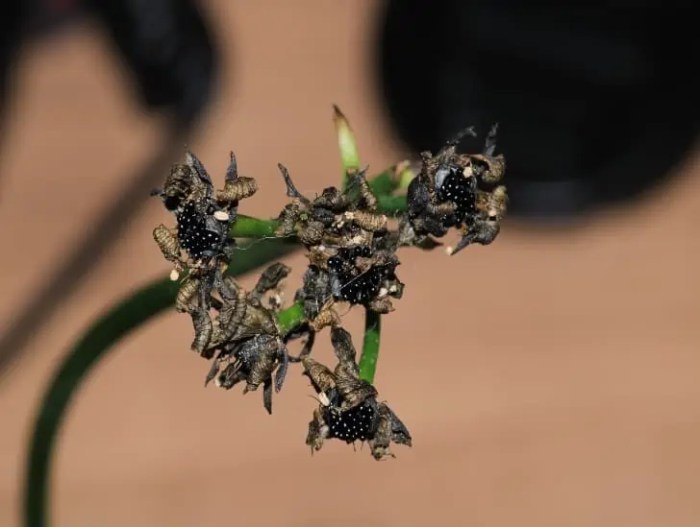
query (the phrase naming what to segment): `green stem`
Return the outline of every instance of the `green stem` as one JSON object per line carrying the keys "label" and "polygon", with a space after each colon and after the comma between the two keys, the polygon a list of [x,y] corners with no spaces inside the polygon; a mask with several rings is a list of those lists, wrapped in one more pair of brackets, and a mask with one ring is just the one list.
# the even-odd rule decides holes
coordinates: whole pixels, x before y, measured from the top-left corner
{"label": "green stem", "polygon": [[229,234],[231,238],[265,238],[274,237],[278,226],[277,220],[265,220],[243,215],[238,215],[232,226]]}
{"label": "green stem", "polygon": [[368,181],[368,185],[373,194],[377,195],[390,195],[397,187],[397,182],[393,175],[394,168],[391,168],[379,174],[370,180]]}
{"label": "green stem", "polygon": [[399,213],[405,211],[407,208],[406,196],[378,195],[378,210],[381,212],[390,216],[395,216]]}
{"label": "green stem", "polygon": [[377,364],[380,344],[381,324],[381,315],[368,309],[365,315],[365,329],[362,352],[359,363],[359,377],[370,383],[373,383]]}
{"label": "green stem", "polygon": [[286,309],[278,312],[277,317],[278,324],[281,334],[285,335],[295,328],[303,323],[305,319],[303,304],[297,302]]}
{"label": "green stem", "polygon": [[406,190],[411,181],[417,176],[409,161],[403,161],[380,173],[368,182],[370,189],[375,195],[379,196],[383,195],[390,196],[397,190]]}
{"label": "green stem", "polygon": [[[70,351],[53,378],[44,396],[32,431],[24,492],[24,519],[26,527],[43,527],[48,524],[48,484],[50,480],[51,461],[59,430],[73,396],[94,365],[104,358],[117,342],[132,330],[172,306],[178,290],[178,284],[166,278],[153,282],[131,295],[98,319]],[[248,272],[273,259],[294,251],[299,246],[289,241],[276,239],[253,242],[238,250],[238,257],[234,258],[229,268],[229,273],[235,276]]]}

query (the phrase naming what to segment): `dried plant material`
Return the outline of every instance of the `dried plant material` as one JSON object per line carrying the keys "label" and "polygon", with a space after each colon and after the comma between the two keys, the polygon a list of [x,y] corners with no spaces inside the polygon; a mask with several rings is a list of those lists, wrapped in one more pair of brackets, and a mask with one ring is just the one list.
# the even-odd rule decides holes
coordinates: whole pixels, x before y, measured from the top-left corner
{"label": "dried plant material", "polygon": [[341,328],[334,328],[330,333],[335,352],[339,362],[333,373],[326,367],[312,359],[305,359],[303,363],[305,371],[318,395],[319,405],[314,411],[308,430],[306,441],[312,452],[320,450],[327,439],[338,439],[350,444],[359,441],[368,443],[373,457],[379,459],[393,455],[389,448],[391,442],[411,446],[411,437],[406,427],[384,402],[377,402],[377,390],[369,383],[359,378],[357,365],[355,361],[355,350],[349,333]]}
{"label": "dried plant material", "polygon": [[273,374],[275,374],[274,385],[276,392],[281,389],[286,376],[289,361],[285,345],[277,335],[258,334],[252,337],[227,345],[217,359],[207,377],[207,382],[214,378],[217,385],[225,389],[230,389],[240,382],[246,382],[244,393],[256,390],[262,383],[263,387],[263,402],[268,413],[272,413],[272,398]]}
{"label": "dried plant material", "polygon": [[224,189],[215,193],[211,178],[201,162],[193,153],[188,152],[184,164],[175,165],[166,179],[162,189],[153,190],[152,195],[160,197],[168,211],[175,214],[177,228],[173,231],[161,225],[154,232],[154,237],[165,257],[174,263],[178,269],[186,266],[215,267],[219,260],[227,260],[227,250],[233,242],[228,237],[229,230],[236,218],[239,201],[254,194],[257,188],[255,181],[251,178],[239,177],[235,156],[231,152],[231,159],[226,174]]}
{"label": "dried plant material", "polygon": [[458,228],[462,235],[460,242],[447,253],[453,255],[472,243],[486,245],[492,242],[499,233],[501,220],[506,210],[507,198],[505,187],[497,185],[503,177],[505,170],[505,162],[502,156],[494,156],[497,126],[493,126],[489,134],[482,154],[470,155],[457,153],[456,146],[464,135],[475,135],[473,129],[469,128],[462,132],[434,156],[429,152],[422,153],[422,170],[409,184],[407,196],[408,214],[401,227],[401,243],[407,245],[424,245],[430,237],[440,238],[446,234],[450,228]]}
{"label": "dried plant material", "polygon": [[[320,195],[312,200],[301,195],[294,184],[287,169],[280,167],[287,189],[287,195],[293,198],[293,203],[287,206],[280,215],[280,235],[295,235],[309,250],[310,267],[305,277],[303,289],[297,293],[297,298],[304,298],[309,320],[316,320],[319,314],[319,308],[330,300],[364,306],[385,314],[393,309],[390,297],[399,298],[404,285],[396,277],[395,270],[400,262],[395,254],[398,245],[387,229],[387,216],[375,212],[376,200],[369,189],[363,172],[354,172],[349,179],[348,189],[342,190],[332,187],[325,188]],[[318,327],[328,319],[321,319],[314,324]],[[380,291],[384,291],[383,298],[379,298]]]}
{"label": "dried plant material", "polygon": [[[434,156],[427,151],[421,155],[420,169],[405,161],[373,181],[371,188],[359,163],[350,127],[336,108],[336,123],[348,170],[342,188],[328,187],[313,197],[300,193],[285,166],[278,164],[289,200],[274,222],[267,222],[264,234],[291,238],[306,248],[308,261],[302,284],[295,292],[294,305],[283,311],[284,283],[292,269],[281,263],[273,263],[263,271],[254,287],[248,290],[226,274],[235,243],[229,236],[238,217],[239,202],[257,193],[257,182],[252,178],[239,176],[236,158],[231,152],[223,188],[215,190],[210,176],[196,156],[188,151],[184,163],[173,166],[162,188],[153,192],[175,217],[175,228],[159,225],[152,234],[164,258],[172,264],[171,281],[182,280],[175,301],[176,311],[189,314],[195,332],[190,348],[212,362],[205,380],[228,390],[243,383],[243,394],[262,387],[264,408],[271,414],[273,391],[281,391],[290,363],[301,363],[315,391],[318,403],[308,428],[306,443],[313,452],[320,450],[327,439],[338,439],[347,443],[366,442],[374,459],[392,457],[391,444],[412,445],[411,434],[385,402],[377,401],[378,393],[372,382],[379,341],[379,315],[394,311],[394,302],[403,296],[404,285],[395,274],[400,262],[396,252],[402,245],[430,249],[440,246],[439,240],[453,228],[462,235],[458,243],[445,249],[453,255],[472,243],[489,244],[497,237],[509,198],[501,182],[506,167],[503,157],[495,153],[496,126],[488,134],[483,151],[477,154],[457,153],[457,145],[464,135],[475,135],[473,128],[465,129]],[[361,374],[351,336],[342,326],[341,314],[354,306],[362,306],[368,314]],[[327,328],[338,364],[332,370],[311,357],[317,336]],[[398,226],[377,208],[380,202],[387,211],[386,197],[396,190],[407,189],[406,212],[397,215]],[[298,357],[290,357],[286,344],[295,339],[305,339]]]}
{"label": "dried plant material", "polygon": [[154,190],[151,195],[160,197],[166,208],[176,217],[176,228],[172,230],[161,224],[153,232],[154,239],[166,259],[175,265],[170,279],[176,280],[186,267],[190,273],[182,283],[176,301],[176,310],[190,314],[195,330],[192,348],[206,357],[212,336],[221,336],[221,331],[212,319],[210,314],[214,292],[226,297],[226,292],[218,290],[215,284],[225,284],[223,274],[228,264],[229,256],[235,242],[228,237],[229,230],[236,219],[239,200],[252,195],[257,187],[252,179],[239,177],[235,156],[231,153],[229,165],[226,172],[224,189],[215,194],[211,178],[201,162],[193,153],[187,152],[184,164],[175,164],[166,179],[163,188]]}

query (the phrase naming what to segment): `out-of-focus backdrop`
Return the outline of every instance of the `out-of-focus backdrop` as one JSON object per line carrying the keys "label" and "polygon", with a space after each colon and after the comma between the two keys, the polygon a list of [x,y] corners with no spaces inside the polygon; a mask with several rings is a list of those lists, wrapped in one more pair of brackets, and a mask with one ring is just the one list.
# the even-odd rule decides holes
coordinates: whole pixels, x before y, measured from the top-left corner
{"label": "out-of-focus backdrop", "polygon": [[[261,216],[276,213],[286,201],[276,162],[287,164],[301,190],[311,194],[339,179],[340,167],[331,119],[331,104],[339,104],[355,128],[363,162],[377,171],[425,147],[434,147],[463,124],[500,121],[514,189],[514,214],[492,247],[472,247],[452,259],[440,252],[404,251],[399,276],[408,286],[396,312],[386,317],[376,385],[415,436],[413,449],[395,447],[397,459],[376,463],[368,453],[331,441],[313,458],[303,442],[314,405],[307,382],[294,368],[271,416],[264,414],[258,395],[202,388],[208,365],[188,350],[192,330],[188,319],[170,312],[128,336],[81,388],[63,428],[51,485],[54,525],[405,526],[692,526],[700,523],[700,294],[700,240],[694,228],[700,220],[700,155],[694,147],[698,104],[656,78],[687,58],[681,40],[665,51],[644,38],[650,11],[597,13],[510,12],[505,4],[466,14],[451,2],[424,14],[415,2],[275,2],[208,0],[198,4],[214,44],[212,54],[187,59],[215,70],[208,105],[195,96],[209,97],[205,84],[177,94],[194,126],[175,138],[174,157],[184,154],[185,142],[219,179],[234,148],[242,173],[256,177],[262,190],[244,205],[244,213]],[[137,84],[102,23],[83,15],[35,23],[34,36],[12,52],[0,135],[0,333],[7,334],[32,297],[159,148],[175,124],[163,112],[147,111],[135,95]],[[124,219],[102,259],[85,253],[77,273],[86,277],[53,315],[37,322],[23,354],[7,366],[0,383],[0,526],[19,525],[21,481],[30,429],[45,385],[68,348],[96,316],[134,288],[169,271],[151,238],[152,227],[170,218],[145,192],[143,206]],[[285,260],[300,274],[306,259],[299,253]],[[505,64],[496,81],[480,63]],[[523,46],[498,45],[516,29]],[[674,84],[687,87],[686,70],[675,68]],[[60,13],[78,2],[45,2]],[[550,77],[551,94],[531,84]],[[362,322],[352,313],[347,324],[358,331]],[[156,30],[147,23],[134,32],[142,36]],[[620,19],[629,32],[615,30]]]}

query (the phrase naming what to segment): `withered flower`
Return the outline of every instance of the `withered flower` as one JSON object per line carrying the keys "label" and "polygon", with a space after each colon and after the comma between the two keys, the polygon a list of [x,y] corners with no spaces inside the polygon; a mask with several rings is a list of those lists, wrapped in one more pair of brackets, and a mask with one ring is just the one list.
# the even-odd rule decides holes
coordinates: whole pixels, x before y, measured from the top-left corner
{"label": "withered flower", "polygon": [[204,355],[215,327],[209,312],[217,300],[211,296],[215,289],[215,283],[224,283],[223,276],[229,261],[229,256],[235,242],[228,237],[229,230],[236,219],[239,201],[254,194],[257,188],[254,179],[239,176],[235,156],[231,151],[223,189],[215,192],[211,178],[199,159],[192,153],[188,151],[184,164],[175,164],[166,179],[163,188],[154,190],[151,195],[160,197],[166,208],[176,216],[176,226],[173,230],[161,224],[153,230],[153,236],[163,255],[175,266],[170,279],[177,280],[184,269],[188,267],[189,275],[182,281],[176,304],[177,310],[191,315],[195,331],[192,349]]}
{"label": "withered flower", "polygon": [[[368,185],[363,172],[351,174],[350,183],[345,190],[329,187],[313,200],[305,197],[296,189],[286,168],[280,165],[288,196],[294,200],[280,213],[278,234],[282,236],[295,235],[307,248],[310,265],[304,277],[304,287],[297,292],[297,298],[304,302],[307,318],[312,321],[312,328],[334,323],[335,317],[331,316],[332,302],[347,302],[352,305],[361,305],[379,313],[388,313],[394,309],[390,298],[401,298],[403,286],[394,272],[400,261],[395,253],[397,247],[396,236],[388,231],[388,218],[376,210],[377,202]],[[322,320],[316,320],[319,315],[323,315]]]}
{"label": "withered flower", "polygon": [[[228,232],[236,218],[239,201],[254,194],[257,189],[254,179],[239,176],[235,156],[231,151],[229,165],[226,172],[224,189],[215,192],[211,178],[198,158],[189,151],[184,164],[174,165],[162,189],[156,189],[151,194],[161,198],[166,208],[175,215],[177,224],[176,229],[171,230],[161,224],[154,230],[154,237],[165,257],[174,263],[178,271],[186,264],[204,265],[210,261],[226,257],[226,250],[231,243],[228,238]],[[181,250],[185,252],[187,259],[182,259]]]}
{"label": "withered flower", "polygon": [[373,457],[378,460],[386,456],[394,456],[389,449],[391,442],[411,446],[411,436],[404,424],[385,403],[377,401],[377,392],[372,384],[359,378],[359,370],[355,359],[356,353],[349,333],[344,329],[337,327],[331,330],[331,338],[335,353],[339,361],[334,371],[308,357],[302,360],[305,371],[318,395],[319,405],[314,411],[313,418],[309,425],[306,443],[311,447],[312,453],[321,449],[325,440],[335,438],[351,443],[358,441],[368,443]]}
{"label": "withered flower", "polygon": [[269,414],[272,410],[272,398],[273,374],[275,374],[274,383],[275,391],[279,392],[283,384],[286,374],[289,360],[285,345],[278,336],[262,334],[258,334],[236,342],[227,343],[220,354],[214,362],[206,382],[215,379],[216,385],[228,390],[244,380],[246,384],[243,393],[256,390],[262,383],[263,387],[263,403]]}
{"label": "withered flower", "polygon": [[[272,395],[272,386],[279,392],[283,385],[289,362],[287,350],[276,322],[276,312],[279,308],[279,301],[273,300],[281,281],[290,273],[290,267],[280,263],[275,263],[268,267],[262,274],[253,290],[247,293],[229,276],[216,286],[221,298],[221,304],[218,315],[215,319],[209,342],[204,354],[207,358],[214,357],[211,370],[207,376],[205,385],[214,379],[216,384],[225,389],[230,389],[240,382],[246,382],[244,393],[256,390],[262,383],[264,407],[271,413]],[[273,299],[269,299],[270,307],[264,304],[264,296],[273,291]]]}
{"label": "withered flower", "polygon": [[400,226],[402,244],[429,247],[436,245],[430,237],[441,238],[453,227],[460,230],[462,237],[456,246],[448,251],[453,255],[472,243],[490,244],[500,232],[500,222],[506,210],[507,198],[505,186],[499,185],[505,171],[505,161],[502,155],[494,155],[497,127],[493,126],[488,135],[482,155],[457,154],[456,146],[465,135],[475,135],[474,129],[469,128],[461,132],[434,156],[429,152],[422,153],[422,169],[409,185],[407,195],[408,212]]}

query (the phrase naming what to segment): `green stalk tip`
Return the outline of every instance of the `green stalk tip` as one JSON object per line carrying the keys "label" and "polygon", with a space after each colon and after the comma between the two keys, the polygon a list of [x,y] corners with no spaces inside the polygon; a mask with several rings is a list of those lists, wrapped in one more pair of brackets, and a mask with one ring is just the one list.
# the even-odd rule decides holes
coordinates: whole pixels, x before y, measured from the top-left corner
{"label": "green stalk tip", "polygon": [[347,185],[348,171],[356,170],[360,170],[360,161],[359,154],[354,134],[345,115],[341,111],[335,104],[333,107],[334,111],[333,119],[335,125],[343,170],[343,188]]}

